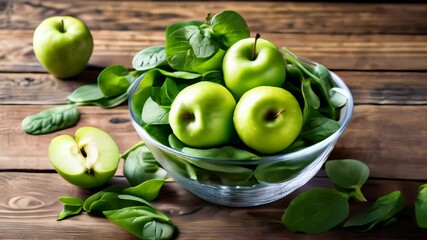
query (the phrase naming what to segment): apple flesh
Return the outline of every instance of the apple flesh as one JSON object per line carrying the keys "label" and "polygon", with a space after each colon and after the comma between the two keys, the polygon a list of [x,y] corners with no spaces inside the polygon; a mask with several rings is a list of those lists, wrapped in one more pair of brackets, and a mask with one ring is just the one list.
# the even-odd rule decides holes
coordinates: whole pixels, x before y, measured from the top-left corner
{"label": "apple flesh", "polygon": [[39,24],[35,30],[33,37],[33,44],[35,56],[46,70],[53,75],[59,78],[68,78],[76,76],[84,70],[88,62],[93,50],[93,39],[91,34],[85,23],[78,19],[70,16],[55,16],[46,19]]}
{"label": "apple flesh", "polygon": [[235,109],[233,120],[236,131],[241,140],[249,147],[260,153],[267,154],[272,154],[283,150],[291,144],[298,136],[302,128],[303,122],[303,118],[301,109],[297,101],[293,95],[283,88],[267,86],[260,86],[247,91],[238,102]]}
{"label": "apple flesh", "polygon": [[217,146],[227,143],[231,138],[233,134],[233,113],[236,102],[231,93],[223,86],[217,83],[205,81],[202,81],[186,87],[178,93],[172,104],[169,114],[169,122],[173,132],[178,139],[189,146],[203,148]]}
{"label": "apple flesh", "polygon": [[274,86],[278,87],[282,86],[285,80],[286,72],[286,65],[282,55],[274,44],[266,40],[259,38],[247,38],[238,41],[229,48],[224,57],[223,64],[223,70],[225,85],[238,100],[246,91],[258,86]]}
{"label": "apple flesh", "polygon": [[49,156],[52,164],[55,169],[64,179],[73,184],[83,188],[91,188],[103,185],[109,181],[114,175],[117,169],[120,158],[120,154],[117,145],[111,136],[105,132],[97,128],[91,127],[82,127],[76,131],[75,139],[69,135],[61,135],[54,138],[51,142],[49,148]]}

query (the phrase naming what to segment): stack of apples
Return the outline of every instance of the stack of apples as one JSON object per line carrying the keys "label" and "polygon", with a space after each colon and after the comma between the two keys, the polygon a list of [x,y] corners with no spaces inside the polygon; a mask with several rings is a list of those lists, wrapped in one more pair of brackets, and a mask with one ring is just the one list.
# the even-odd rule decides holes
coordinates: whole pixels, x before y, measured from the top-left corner
{"label": "stack of apples", "polygon": [[286,76],[286,64],[281,53],[273,43],[263,39],[258,35],[254,38],[245,38],[232,45],[225,54],[222,67],[223,71],[225,86],[218,83],[203,81],[190,85],[182,90],[173,101],[169,115],[169,122],[173,132],[178,139],[189,146],[200,148],[216,147],[227,144],[236,132],[242,142],[259,153],[268,154],[273,154],[281,151],[288,147],[298,136],[302,128],[303,122],[302,112],[298,102],[294,96],[282,87]]}

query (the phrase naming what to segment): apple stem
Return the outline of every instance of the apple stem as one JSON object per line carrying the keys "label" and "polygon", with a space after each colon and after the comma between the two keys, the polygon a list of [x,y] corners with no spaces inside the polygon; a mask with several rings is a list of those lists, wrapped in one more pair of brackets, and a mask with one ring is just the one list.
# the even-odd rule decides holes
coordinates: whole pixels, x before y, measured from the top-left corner
{"label": "apple stem", "polygon": [[194,119],[194,115],[192,114],[188,114],[180,116],[185,119]]}
{"label": "apple stem", "polygon": [[65,33],[64,25],[64,21],[65,20],[61,19],[61,26],[60,31],[61,33]]}
{"label": "apple stem", "polygon": [[260,38],[260,34],[258,32],[255,37],[253,48],[252,55],[252,60],[255,60],[257,56],[256,49],[257,40]]}
{"label": "apple stem", "polygon": [[272,112],[269,112],[266,117],[266,120],[271,121],[275,119],[283,113],[285,112],[285,109],[284,108],[282,109],[276,113]]}

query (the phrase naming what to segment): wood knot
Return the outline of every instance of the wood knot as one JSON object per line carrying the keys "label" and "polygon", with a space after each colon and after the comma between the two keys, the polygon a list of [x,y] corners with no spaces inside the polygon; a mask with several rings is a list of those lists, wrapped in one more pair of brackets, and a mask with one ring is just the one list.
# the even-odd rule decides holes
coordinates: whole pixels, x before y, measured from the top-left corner
{"label": "wood knot", "polygon": [[46,205],[43,201],[38,198],[41,194],[33,192],[28,192],[22,194],[11,197],[8,202],[9,207],[14,208],[12,209],[27,210],[40,208]]}

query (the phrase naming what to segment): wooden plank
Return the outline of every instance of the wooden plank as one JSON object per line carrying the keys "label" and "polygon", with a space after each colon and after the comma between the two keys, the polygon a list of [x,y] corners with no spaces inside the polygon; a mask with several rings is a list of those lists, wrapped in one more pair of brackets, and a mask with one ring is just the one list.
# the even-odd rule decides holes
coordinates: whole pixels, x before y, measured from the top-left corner
{"label": "wooden plank", "polygon": [[[373,177],[403,179],[426,180],[425,169],[425,156],[427,156],[427,124],[420,124],[420,119],[427,119],[427,106],[385,106],[359,105],[355,108],[352,120],[343,136],[329,158],[353,158],[362,160],[369,166]],[[46,153],[52,137],[62,134],[73,134],[77,128],[88,125],[106,129],[118,143],[121,152],[125,151],[140,140],[130,122],[127,107],[123,106],[112,109],[103,109],[96,107],[79,107],[82,113],[80,122],[73,128],[51,134],[39,136],[34,136],[23,133],[20,128],[20,123],[25,116],[38,112],[48,106],[24,106],[2,105],[0,109],[0,118],[4,119],[0,124],[0,142],[4,143],[0,147],[0,170],[14,169],[45,170],[53,170]],[[122,173],[120,168],[118,174]]]}
{"label": "wooden plank", "polygon": [[[413,205],[417,189],[423,183],[416,181],[376,180],[368,180],[362,190],[369,202],[365,203],[350,202],[350,215],[369,207],[375,199],[392,191],[400,190],[406,200],[406,207],[397,217],[397,221],[392,224],[367,233],[360,233],[340,228],[335,229],[319,235],[306,235],[290,232],[280,224],[280,219],[291,200],[303,192],[314,187],[331,187],[329,180],[325,178],[313,178],[309,183],[286,197],[273,203],[262,206],[249,208],[237,208],[225,207],[208,203],[196,197],[174,182],[167,182],[161,192],[160,196],[152,203],[155,207],[169,216],[180,231],[177,239],[229,239],[231,235],[235,239],[344,239],[348,238],[367,239],[422,239],[425,235],[425,231],[417,228],[414,219]],[[55,218],[63,206],[55,200],[60,196],[74,196],[85,198],[97,190],[84,190],[66,183],[58,174],[48,173],[34,173],[0,172],[0,185],[2,190],[0,194],[0,231],[4,239],[99,239],[135,239],[131,235],[103,218],[91,216],[85,213],[69,219],[58,222]],[[125,184],[125,179],[116,177],[112,182]]]}
{"label": "wooden plank", "polygon": [[146,1],[63,1],[45,0],[41,1],[25,0],[15,1],[11,24],[8,29],[34,29],[45,17],[57,15],[71,15],[83,19],[91,29],[128,30],[164,30],[165,26],[183,20],[203,20],[208,12],[216,13],[229,9],[239,12],[247,21],[253,31],[291,33],[333,33],[356,34],[368,33],[405,34],[427,34],[427,6],[422,4],[360,3],[287,2],[243,2],[213,1],[200,4],[193,1],[174,1],[170,2]]}
{"label": "wooden plank", "polygon": [[[427,35],[373,35],[305,34],[294,34],[272,33],[263,30],[262,36],[280,47],[288,47],[298,55],[302,57],[310,58],[335,70],[427,70],[426,60],[427,56]],[[138,52],[146,47],[165,44],[164,32],[147,30],[141,31],[93,31],[95,48],[89,63],[92,66],[104,67],[113,64],[121,64],[130,67],[133,56]],[[44,70],[35,58],[32,45],[33,30],[0,30],[0,72],[44,72]]]}
{"label": "wooden plank", "polygon": [[[404,105],[427,104],[427,80],[427,72],[415,72],[351,71],[335,71],[348,85],[353,95],[356,104],[395,104]],[[63,104],[68,102],[66,97],[75,89],[79,86],[89,83],[95,83],[100,70],[87,70],[81,76],[74,79],[64,80],[57,79],[50,75],[43,73],[0,73],[0,104]]]}

